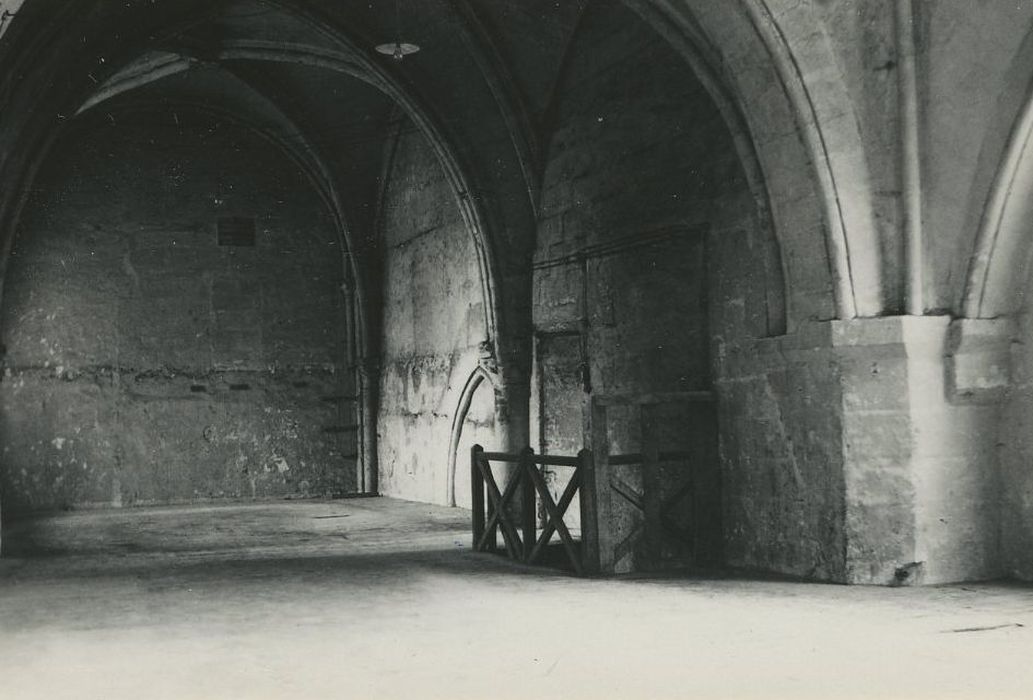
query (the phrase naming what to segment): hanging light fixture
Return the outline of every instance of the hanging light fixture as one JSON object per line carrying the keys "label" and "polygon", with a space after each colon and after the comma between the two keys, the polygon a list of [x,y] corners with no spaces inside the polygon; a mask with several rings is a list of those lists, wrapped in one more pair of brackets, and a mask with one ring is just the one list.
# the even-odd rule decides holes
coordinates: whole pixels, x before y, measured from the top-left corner
{"label": "hanging light fixture", "polygon": [[[376,45],[375,50],[379,53],[390,56],[397,61],[401,61],[405,56],[416,53],[420,50],[419,46],[415,44],[402,42],[399,39],[394,42]],[[400,0],[395,0],[395,16],[396,20],[395,25],[396,37],[400,37],[402,34],[400,4]]]}

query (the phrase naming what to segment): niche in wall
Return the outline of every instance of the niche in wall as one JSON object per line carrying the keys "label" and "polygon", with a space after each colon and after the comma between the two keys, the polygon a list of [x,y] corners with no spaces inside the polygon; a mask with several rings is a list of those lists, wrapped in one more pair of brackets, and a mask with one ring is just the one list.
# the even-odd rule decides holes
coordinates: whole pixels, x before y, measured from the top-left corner
{"label": "niche in wall", "polygon": [[496,404],[494,387],[486,372],[478,367],[471,376],[463,391],[456,409],[449,459],[450,474],[448,504],[468,509],[472,507],[470,451],[474,445],[480,445],[489,451],[498,450],[500,446],[496,444]]}
{"label": "niche in wall", "polygon": [[37,179],[16,235],[4,284],[2,335],[8,350],[0,393],[0,478],[8,512],[107,504],[119,506],[216,500],[337,495],[356,490],[355,432],[332,432],[353,422],[331,398],[355,394],[353,377],[344,365],[341,243],[333,221],[305,174],[283,153],[246,128],[203,114],[154,106],[116,112],[118,126],[84,116],[55,147]]}

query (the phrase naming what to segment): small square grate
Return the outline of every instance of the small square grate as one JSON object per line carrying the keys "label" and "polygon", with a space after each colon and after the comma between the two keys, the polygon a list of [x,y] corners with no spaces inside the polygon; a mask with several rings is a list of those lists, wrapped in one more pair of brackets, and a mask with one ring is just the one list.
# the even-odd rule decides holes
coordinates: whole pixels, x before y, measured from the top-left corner
{"label": "small square grate", "polygon": [[224,217],[217,220],[217,238],[219,246],[254,247],[256,243],[256,223],[254,218],[244,217]]}

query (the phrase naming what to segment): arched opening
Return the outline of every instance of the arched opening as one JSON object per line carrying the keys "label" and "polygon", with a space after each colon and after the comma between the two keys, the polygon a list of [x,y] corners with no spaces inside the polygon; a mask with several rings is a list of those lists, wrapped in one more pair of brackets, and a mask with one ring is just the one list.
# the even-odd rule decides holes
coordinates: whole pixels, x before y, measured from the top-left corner
{"label": "arched opening", "polygon": [[[674,48],[619,2],[589,4],[568,51],[552,114],[534,269],[538,446],[544,453],[571,454],[592,441],[592,402],[630,396],[632,405],[608,411],[609,446],[592,445],[618,455],[642,451],[641,403],[660,403],[652,429],[663,450],[687,452],[689,457],[661,465],[659,495],[669,521],[663,530],[662,558],[669,562],[718,563],[723,546],[750,548],[748,537],[739,539],[754,518],[740,511],[748,502],[761,509],[778,508],[751,480],[750,400],[745,393],[741,355],[753,340],[785,332],[785,299],[780,254],[771,224],[746,172],[757,164],[742,162],[736,138],[714,100]],[[618,541],[641,523],[642,511],[619,500]],[[635,545],[622,551],[618,569],[639,567],[645,554]],[[622,478],[628,491],[643,491],[642,474],[631,469]],[[549,474],[557,495],[566,484],[563,473]]]}
{"label": "arched opening", "polygon": [[401,118],[389,147],[382,187],[379,234],[383,251],[384,300],[379,413],[381,493],[398,498],[453,506],[451,485],[456,473],[443,457],[448,454],[455,429],[461,396],[471,366],[475,366],[490,343],[484,315],[485,300],[479,283],[476,248],[449,188],[448,181],[428,141],[407,118]]}
{"label": "arched opening", "polygon": [[[11,697],[60,696],[62,684],[90,697],[208,694],[326,696],[357,686],[390,695],[398,681],[441,695],[582,695],[594,683],[619,696],[749,692],[757,654],[739,654],[740,679],[725,661],[749,634],[757,650],[786,642],[785,619],[822,631],[822,646],[860,660],[855,668],[788,653],[826,671],[813,686],[866,674],[863,639],[958,646],[906,613],[922,593],[894,596],[900,606],[788,582],[701,575],[669,586],[674,569],[723,567],[824,581],[908,585],[1033,574],[1033,308],[1031,252],[1033,106],[1018,119],[977,245],[962,319],[946,316],[961,297],[958,255],[976,221],[1027,82],[1031,10],[1020,3],[806,2],[786,0],[8,0],[0,13],[0,490],[12,560],[0,560],[0,619],[14,619],[0,682]],[[972,627],[973,610],[950,612],[960,593],[943,598],[937,627],[1005,644],[1027,620]],[[697,630],[715,620],[733,639],[673,645],[658,630]],[[574,573],[666,571],[613,583],[532,569],[568,561]],[[770,692],[805,696],[797,669],[782,669]],[[394,58],[376,50],[393,40],[421,47]],[[470,444],[484,469],[468,483]],[[829,625],[827,600],[846,605]],[[998,673],[1014,689],[1029,675]],[[599,659],[629,658],[606,673]],[[264,663],[239,664],[239,648]]]}
{"label": "arched opening", "polygon": [[453,419],[453,425],[448,457],[449,478],[447,488],[447,505],[470,509],[472,501],[469,455],[472,447],[476,445],[494,445],[498,443],[496,428],[496,394],[489,374],[479,366],[471,375],[463,389]]}
{"label": "arched opening", "polygon": [[[435,117],[388,64],[380,64],[324,18],[285,3],[230,2],[200,19],[177,25],[186,15],[169,14],[160,39],[139,54],[122,47],[107,54],[127,60],[121,68],[102,58],[103,69],[88,74],[94,89],[70,109],[71,97],[59,108],[76,122],[121,128],[120,113],[128,106],[146,103],[164,104],[176,127],[188,121],[189,106],[224,112],[228,122],[244,121],[269,140],[264,149],[284,148],[294,180],[310,182],[317,205],[306,208],[325,212],[337,242],[334,256],[320,255],[320,265],[337,265],[331,289],[341,311],[330,332],[343,336],[324,367],[343,381],[337,391],[324,391],[317,405],[338,417],[303,421],[312,434],[301,437],[310,450],[328,449],[354,472],[332,489],[313,479],[301,479],[297,496],[378,493],[442,503],[447,470],[440,459],[450,417],[444,406],[451,401],[468,356],[499,355],[498,302],[482,197],[470,197],[473,188]],[[301,322],[329,297],[322,291],[310,305],[303,290],[286,289],[281,297],[265,284],[259,290],[273,302],[297,307],[290,323]],[[168,498],[178,501],[212,497],[248,497],[248,489],[201,486]],[[237,323],[254,331],[251,338],[240,329],[240,343],[255,347],[270,337],[250,315]],[[425,424],[426,451],[411,451],[420,441],[405,421],[418,415]],[[272,438],[229,429],[231,438],[269,443]],[[276,452],[271,458],[280,474],[290,469],[290,459]],[[164,497],[112,498],[114,503],[162,501]],[[282,165],[269,166],[256,158],[256,172],[287,171]],[[259,486],[251,488],[251,496],[285,495]],[[297,459],[314,470],[321,459],[305,454]],[[210,443],[222,434],[206,425],[202,436]],[[412,201],[413,190],[427,186],[429,198]],[[39,159],[27,154],[29,180]],[[213,160],[202,166],[219,173],[220,164]],[[433,325],[447,316],[454,322],[444,328]],[[20,204],[12,198],[9,203],[17,218]],[[132,164],[135,155],[119,154],[123,162]],[[175,362],[158,360],[176,374]],[[241,474],[252,474],[254,467],[240,466]],[[249,391],[241,380],[232,391]],[[251,359],[266,360],[259,348]],[[205,394],[199,382],[190,391]],[[279,42],[285,33],[297,41]],[[273,363],[269,371],[286,374]],[[103,28],[91,28],[111,40]]]}
{"label": "arched opening", "polygon": [[308,176],[282,149],[243,124],[183,103],[114,105],[83,118],[61,137],[36,179],[15,238],[4,283],[2,327],[6,353],[0,417],[4,450],[3,490],[8,516],[21,511],[279,497],[339,496],[356,492],[362,484],[356,427],[355,376],[347,360],[348,344],[341,243],[335,220]]}
{"label": "arched opening", "polygon": [[[119,5],[91,14],[85,7],[68,9],[80,21],[74,37],[37,15],[26,14],[25,26],[51,32],[53,61],[20,29],[29,78],[47,86],[36,98],[11,76],[1,87],[17,97],[18,115],[43,108],[57,120],[106,113],[122,103],[168,99],[217,104],[276,136],[312,178],[347,245],[341,280],[354,297],[343,304],[356,346],[345,353],[356,372],[355,394],[364,400],[359,420],[337,427],[361,432],[364,490],[447,504],[455,474],[444,461],[462,382],[483,358],[496,376],[498,447],[521,449],[529,440],[545,451],[573,453],[588,443],[590,403],[595,396],[668,394],[708,396],[663,420],[698,449],[699,501],[684,509],[703,520],[710,553],[723,535],[736,563],[834,577],[822,567],[843,544],[824,522],[842,520],[834,470],[838,425],[809,432],[781,418],[810,410],[806,399],[784,390],[786,365],[775,343],[758,355],[756,339],[793,333],[815,321],[879,311],[878,245],[865,246],[875,227],[865,225],[867,183],[840,88],[811,97],[787,39],[756,4],[616,2],[545,4],[547,11],[520,13],[490,1],[465,9],[405,2],[417,31],[436,48],[433,60],[396,63],[371,58],[369,38],[390,28],[373,6],[238,1],[199,11],[202,3],[147,9]],[[17,120],[4,134],[21,132],[1,172],[21,190],[52,130]],[[612,415],[618,449],[635,449],[634,419]],[[520,40],[536,27],[548,29],[548,40],[531,47]],[[534,390],[539,430],[529,429],[527,394]],[[13,219],[17,196],[3,193],[3,220]],[[139,42],[111,30],[140,22]],[[803,62],[812,66],[826,48],[819,40]],[[783,504],[813,502],[804,519]],[[68,80],[47,81],[50,70],[64,70]],[[863,250],[856,260],[846,250],[856,242]],[[532,345],[539,373],[531,382]],[[759,463],[768,483],[754,477]]]}

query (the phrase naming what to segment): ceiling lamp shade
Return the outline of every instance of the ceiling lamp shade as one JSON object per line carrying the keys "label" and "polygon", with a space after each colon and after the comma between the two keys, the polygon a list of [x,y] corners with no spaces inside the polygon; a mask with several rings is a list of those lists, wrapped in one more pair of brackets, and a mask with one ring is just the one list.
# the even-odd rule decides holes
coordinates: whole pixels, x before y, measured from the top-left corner
{"label": "ceiling lamp shade", "polygon": [[[381,44],[376,46],[375,50],[379,53],[390,56],[396,61],[400,62],[405,56],[416,53],[420,50],[419,46],[415,44],[402,42],[399,39],[394,42]],[[400,0],[395,0],[394,4],[395,14],[395,27],[396,37],[400,37],[403,33]]]}
{"label": "ceiling lamp shade", "polygon": [[397,61],[401,61],[406,56],[418,52],[421,48],[415,44],[399,42],[376,45],[375,50],[379,53],[390,56]]}

